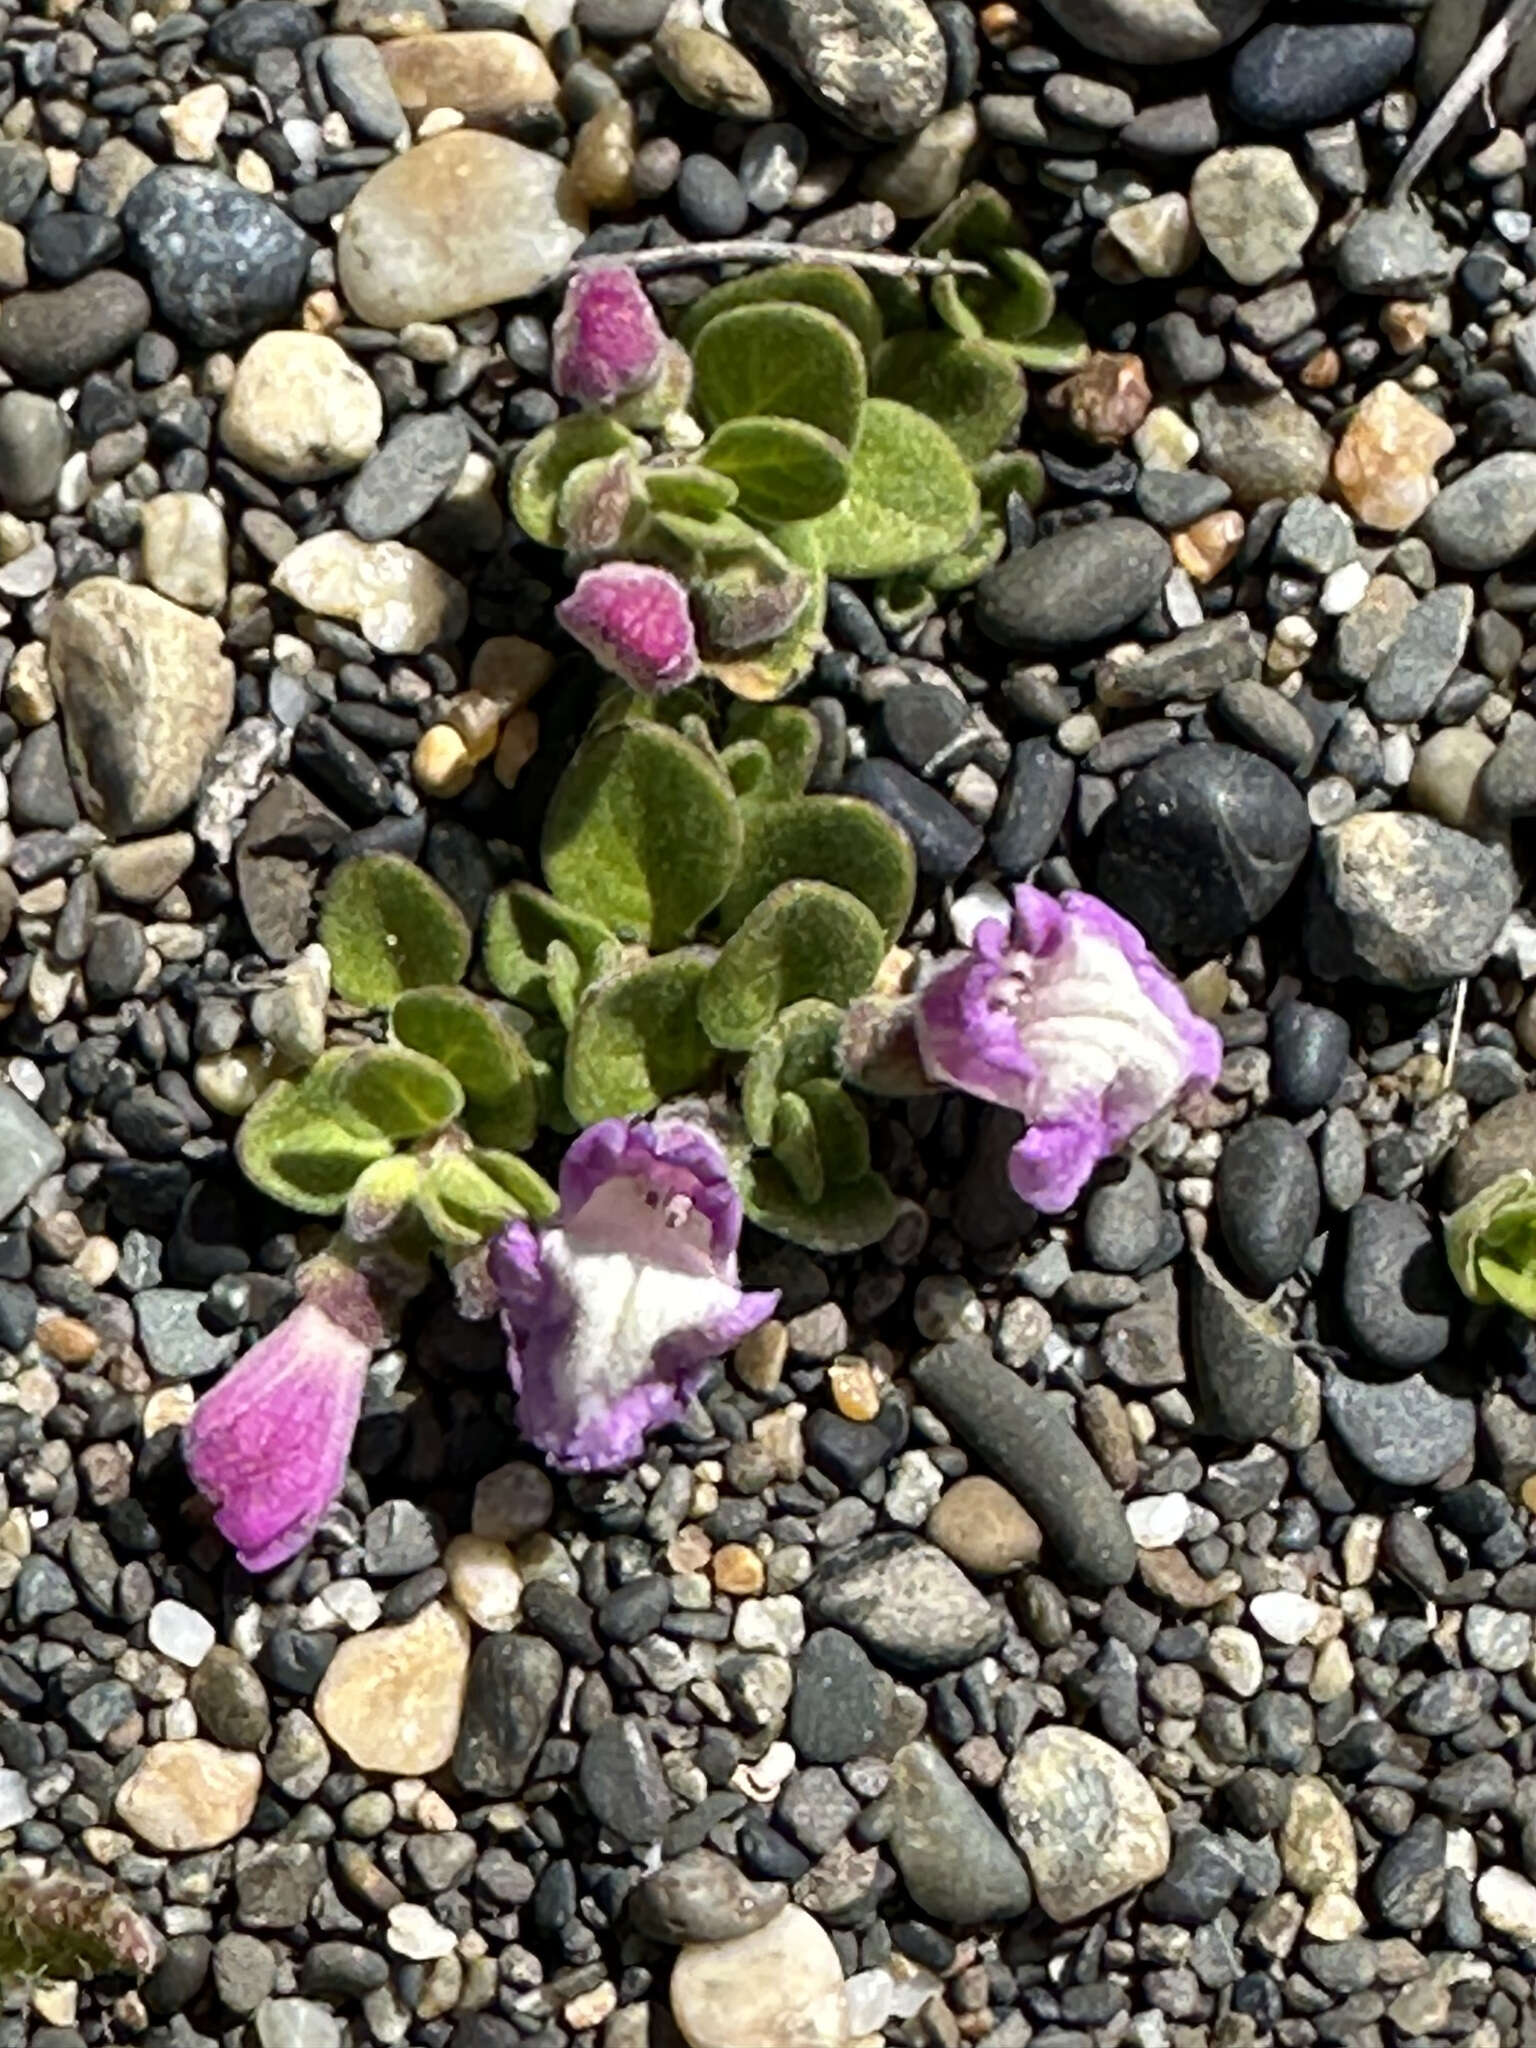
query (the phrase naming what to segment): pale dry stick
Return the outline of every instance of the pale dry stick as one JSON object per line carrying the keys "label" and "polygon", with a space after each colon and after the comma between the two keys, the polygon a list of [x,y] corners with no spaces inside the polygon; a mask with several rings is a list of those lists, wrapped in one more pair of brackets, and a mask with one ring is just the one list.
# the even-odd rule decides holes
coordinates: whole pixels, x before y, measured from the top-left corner
{"label": "pale dry stick", "polygon": [[1468,109],[1506,59],[1516,43],[1536,22],[1536,0],[1514,0],[1492,30],[1486,35],[1446,91],[1400,163],[1387,193],[1389,207],[1404,202],[1426,167]]}
{"label": "pale dry stick", "polygon": [[1443,1071],[1442,1094],[1451,1089],[1462,1030],[1469,983],[1464,976],[1458,981],[1447,1051]]}
{"label": "pale dry stick", "polygon": [[719,263],[815,262],[890,276],[936,277],[943,275],[983,278],[993,275],[985,264],[963,258],[907,256],[889,252],[832,249],[814,245],[781,243],[764,239],[742,239],[619,252],[597,258],[580,259],[569,265],[555,282],[563,284],[591,262],[616,262],[639,273],[672,271]]}

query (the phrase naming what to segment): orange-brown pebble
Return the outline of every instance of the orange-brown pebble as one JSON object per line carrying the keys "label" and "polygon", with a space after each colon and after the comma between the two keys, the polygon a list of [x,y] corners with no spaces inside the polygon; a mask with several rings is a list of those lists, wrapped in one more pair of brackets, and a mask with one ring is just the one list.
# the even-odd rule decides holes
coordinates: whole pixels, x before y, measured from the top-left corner
{"label": "orange-brown pebble", "polygon": [[1114,445],[1136,432],[1151,409],[1152,397],[1141,358],[1134,355],[1096,350],[1084,366],[1057,384],[1047,395],[1046,405],[1063,413],[1076,434],[1099,445]]}
{"label": "orange-brown pebble", "polygon": [[1303,366],[1299,374],[1301,383],[1307,388],[1318,390],[1329,389],[1338,383],[1342,375],[1342,363],[1338,352],[1329,346],[1317,351]]}
{"label": "orange-brown pebble", "polygon": [[1536,1474],[1531,1474],[1520,1485],[1520,1496],[1522,1505],[1532,1512],[1536,1512]]}
{"label": "orange-brown pebble", "polygon": [[1334,480],[1353,514],[1365,524],[1389,532],[1402,532],[1417,522],[1437,493],[1436,465],[1454,446],[1455,436],[1446,421],[1392,379],[1377,384],[1357,408],[1334,454]]}
{"label": "orange-brown pebble", "polygon": [[496,750],[504,710],[488,695],[470,689],[450,700],[446,714],[447,721],[462,738],[471,761],[477,764]]}
{"label": "orange-brown pebble", "polygon": [[496,780],[502,787],[509,788],[515,784],[518,776],[537,750],[539,731],[538,715],[531,709],[526,708],[513,712],[504,725],[496,751],[493,769]]}
{"label": "orange-brown pebble", "polygon": [[962,1478],[942,1495],[929,1516],[925,1532],[929,1539],[968,1570],[981,1575],[999,1576],[1036,1562],[1042,1552],[1042,1531],[1024,1506],[1000,1483],[982,1474]]}
{"label": "orange-brown pebble", "polygon": [[714,1584],[719,1591],[739,1597],[754,1597],[761,1593],[765,1582],[764,1562],[753,1549],[741,1543],[728,1543],[715,1553],[711,1567]]}
{"label": "orange-brown pebble", "polygon": [[1172,536],[1172,547],[1176,559],[1196,583],[1209,583],[1233,560],[1243,540],[1245,525],[1242,515],[1234,508],[1225,508],[1210,514]]}
{"label": "orange-brown pebble", "polygon": [[840,1414],[849,1419],[862,1422],[872,1421],[878,1415],[880,1403],[879,1383],[869,1364],[863,1358],[849,1357],[835,1361],[830,1367],[828,1375],[834,1402]]}
{"label": "orange-brown pebble", "polygon": [[75,1317],[60,1315],[39,1322],[36,1333],[39,1348],[60,1363],[68,1365],[82,1364],[94,1357],[99,1345],[99,1335],[90,1325]]}
{"label": "orange-brown pebble", "polygon": [[1027,33],[1026,25],[1018,10],[1005,0],[995,0],[995,4],[984,7],[978,17],[978,23],[985,38],[993,47],[1006,50],[1016,47]]}
{"label": "orange-brown pebble", "polygon": [[601,212],[626,212],[635,204],[634,173],[636,152],[634,111],[628,100],[617,98],[600,107],[582,125],[571,153],[571,182],[592,209]]}

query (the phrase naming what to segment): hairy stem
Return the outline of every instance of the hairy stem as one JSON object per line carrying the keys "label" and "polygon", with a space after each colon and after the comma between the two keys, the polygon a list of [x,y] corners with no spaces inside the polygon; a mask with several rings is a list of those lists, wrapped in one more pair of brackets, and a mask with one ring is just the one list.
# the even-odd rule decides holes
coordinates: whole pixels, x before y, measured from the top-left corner
{"label": "hairy stem", "polygon": [[[622,252],[596,260],[617,262],[641,274],[683,270],[718,263],[747,263],[818,262],[890,276],[934,277],[946,274],[984,278],[991,274],[984,263],[949,257],[917,257],[888,252],[847,250],[759,239],[741,239]],[[555,282],[563,285],[584,266],[580,259],[567,267]],[[1519,0],[1535,8],[1536,0]]]}

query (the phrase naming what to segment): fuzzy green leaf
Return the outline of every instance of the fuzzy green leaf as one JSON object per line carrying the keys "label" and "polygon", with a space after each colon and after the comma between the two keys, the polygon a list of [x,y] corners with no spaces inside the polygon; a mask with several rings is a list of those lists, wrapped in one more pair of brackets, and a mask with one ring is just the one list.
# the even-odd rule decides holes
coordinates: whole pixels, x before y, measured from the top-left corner
{"label": "fuzzy green leaf", "polygon": [[424,1166],[414,1202],[422,1220],[438,1243],[451,1250],[478,1245],[497,1233],[507,1221],[524,1213],[520,1203],[468,1154],[442,1150]]}
{"label": "fuzzy green leaf", "polygon": [[730,780],[738,802],[750,801],[754,795],[762,796],[771,791],[774,777],[774,764],[766,746],[754,739],[731,742],[720,753],[720,763]]}
{"label": "fuzzy green leaf", "polygon": [[246,1177],[267,1196],[302,1213],[323,1215],[341,1212],[351,1188],[365,1168],[393,1152],[392,1140],[377,1131],[368,1132],[356,1116],[346,1122],[337,1114],[332,1097],[332,1076],[350,1054],[342,1049],[324,1055],[300,1081],[276,1081],[262,1094],[243,1119],[236,1141],[236,1156]]}
{"label": "fuzzy green leaf", "polygon": [[738,930],[752,909],[784,882],[817,879],[849,892],[871,909],[889,941],[895,941],[909,916],[915,891],[915,857],[907,836],[882,810],[858,797],[804,796],[789,802],[749,806],[747,810],[739,870],[719,910],[722,929],[728,934]]}
{"label": "fuzzy green leaf", "polygon": [[1025,411],[1026,390],[1018,368],[1006,352],[987,343],[929,331],[917,331],[893,337],[883,344],[873,367],[871,389],[877,395],[906,404],[941,426],[968,462],[976,463],[993,452],[1017,427]]}
{"label": "fuzzy green leaf", "polygon": [[928,587],[935,592],[947,592],[968,587],[1000,559],[1006,548],[1007,536],[1002,522],[996,515],[985,514],[963,545],[932,563],[924,565],[921,575]]}
{"label": "fuzzy green leaf", "polygon": [[475,1147],[468,1156],[480,1170],[497,1183],[518,1206],[519,1213],[536,1222],[546,1221],[557,1213],[560,1205],[558,1194],[541,1175],[524,1160],[510,1153],[494,1149]]}
{"label": "fuzzy green leaf", "polygon": [[587,1125],[607,1117],[643,1114],[670,1098],[703,1086],[717,1057],[697,1018],[697,996],[715,955],[707,948],[691,948],[619,969],[584,992],[567,1045],[564,1083],[567,1105],[580,1124]]}
{"label": "fuzzy green leaf", "polygon": [[876,587],[872,609],[882,630],[890,637],[898,637],[915,629],[937,609],[937,599],[926,581],[924,570],[918,568],[883,580]]}
{"label": "fuzzy green leaf", "polygon": [[749,518],[775,523],[812,518],[834,507],[845,493],[849,478],[849,456],[843,443],[798,419],[743,416],[725,421],[702,450],[705,461],[737,483],[739,509]]}
{"label": "fuzzy green leaf", "polygon": [[803,1083],[798,1093],[811,1113],[826,1184],[832,1188],[860,1181],[870,1170],[869,1131],[862,1112],[837,1080],[818,1076]]}
{"label": "fuzzy green leaf", "polygon": [[705,982],[699,998],[699,1018],[714,1044],[729,1050],[750,1050],[781,1009],[806,998],[819,998],[841,1006],[870,987],[886,948],[881,924],[863,902],[843,890],[814,880],[784,883],[755,906],[725,946]]}
{"label": "fuzzy green leaf", "polygon": [[560,490],[555,524],[566,545],[566,567],[573,573],[596,562],[631,556],[643,533],[650,514],[643,473],[632,452],[622,451],[578,464],[565,479]]}
{"label": "fuzzy green leaf", "polygon": [[931,290],[931,299],[935,314],[954,337],[972,342],[984,339],[985,331],[981,318],[961,295],[961,279],[947,273],[935,279]]}
{"label": "fuzzy green leaf", "polygon": [[330,1099],[336,1118],[365,1137],[375,1132],[395,1143],[416,1141],[440,1131],[462,1112],[465,1092],[448,1068],[429,1056],[402,1046],[368,1046],[349,1051],[330,1076]]}
{"label": "fuzzy green leaf", "polygon": [[994,252],[1017,241],[1018,223],[1010,200],[994,187],[978,181],[965,186],[920,234],[913,248],[921,256],[953,255],[977,260],[989,260]]}
{"label": "fuzzy green leaf", "polygon": [[730,478],[704,466],[700,463],[668,467],[654,466],[643,473],[651,504],[658,510],[683,514],[707,519],[730,508],[737,500],[737,487]]}
{"label": "fuzzy green leaf", "polygon": [[489,981],[504,998],[538,1014],[557,1013],[567,1024],[580,986],[615,962],[619,944],[607,926],[527,883],[512,883],[492,897],[487,908],[482,938],[482,959]]}
{"label": "fuzzy green leaf", "polygon": [[855,336],[837,319],[813,306],[786,302],[744,306],[722,314],[705,327],[695,347],[695,394],[699,409],[710,428],[739,417],[779,416],[805,421],[846,446],[852,442],[866,393],[866,363]]}
{"label": "fuzzy green leaf", "polygon": [[371,854],[343,863],[329,882],[320,911],[317,934],[330,959],[334,988],[347,1001],[364,1007],[385,1008],[408,988],[460,981],[468,965],[472,943],[465,919],[444,890],[415,864],[396,854]]}
{"label": "fuzzy green leaf", "polygon": [[524,1043],[485,999],[457,986],[409,991],[395,1003],[391,1025],[399,1042],[438,1061],[458,1080],[468,1101],[501,1101],[525,1081],[531,1069]]}
{"label": "fuzzy green leaf", "polygon": [[564,417],[538,433],[522,449],[513,464],[510,486],[510,506],[519,526],[536,542],[555,547],[561,544],[558,510],[561,489],[570,473],[581,464],[625,451],[642,458],[645,453],[644,442],[605,413],[585,412]]}
{"label": "fuzzy green leaf", "polygon": [[882,334],[882,318],[869,285],[854,272],[829,262],[779,264],[716,287],[689,306],[678,321],[678,339],[691,348],[706,326],[722,314],[745,305],[789,300],[815,306],[841,321],[856,336],[866,356],[872,358]]}
{"label": "fuzzy green leaf", "polygon": [[966,278],[959,283],[960,297],[980,321],[985,334],[996,342],[1016,344],[1027,342],[1047,327],[1055,312],[1055,289],[1048,274],[1036,260],[1019,248],[998,247],[987,257],[994,274],[988,279]]}
{"label": "fuzzy green leaf", "polygon": [[742,1176],[743,1203],[747,1215],[762,1228],[814,1252],[829,1255],[861,1250],[879,1242],[890,1230],[898,1214],[896,1199],[882,1176],[872,1171],[859,1180],[829,1189],[818,1203],[806,1203],[798,1194],[777,1160],[759,1155],[749,1162]]}
{"label": "fuzzy green leaf", "polygon": [[1447,1260],[1461,1288],[1472,1300],[1486,1306],[1500,1300],[1527,1317],[1536,1319],[1536,1171],[1519,1168],[1499,1177],[1444,1220]]}
{"label": "fuzzy green leaf", "polygon": [[739,862],[742,828],[728,777],[691,742],[657,724],[628,724],[587,739],[555,789],[543,824],[542,857],[546,881],[559,900],[622,935],[662,951],[677,944],[724,895]]}
{"label": "fuzzy green leaf", "polygon": [[1038,506],[1044,496],[1045,480],[1043,466],[1034,454],[1024,451],[1010,451],[991,456],[977,465],[973,473],[978,487],[984,511],[1004,517],[1009,496],[1016,494],[1030,507]]}
{"label": "fuzzy green leaf", "polygon": [[1087,338],[1080,326],[1067,315],[1058,312],[1044,327],[1025,340],[1013,342],[1003,340],[1000,345],[1007,347],[1022,368],[1051,373],[1066,373],[1082,366],[1090,354]]}
{"label": "fuzzy green leaf", "polygon": [[404,1152],[376,1161],[363,1169],[346,1199],[344,1227],[347,1235],[360,1244],[377,1242],[396,1230],[415,1201],[421,1173],[421,1160],[417,1154]]}
{"label": "fuzzy green leaf", "polygon": [[979,496],[966,463],[948,434],[922,414],[892,400],[876,398],[866,403],[853,449],[849,492],[835,510],[805,524],[829,576],[858,578],[888,576],[924,564],[963,544],[979,518]]}
{"label": "fuzzy green leaf", "polygon": [[787,1007],[762,1035],[741,1075],[741,1107],[752,1144],[765,1148],[772,1141],[775,1113],[781,1096],[800,1091],[811,1079],[835,1077],[841,1013],[835,1005],[811,999]]}
{"label": "fuzzy green leaf", "polygon": [[796,706],[736,702],[727,714],[726,731],[730,741],[756,741],[766,747],[773,767],[770,785],[758,788],[758,795],[786,801],[803,793],[818,760],[821,747],[821,727],[812,712]]}
{"label": "fuzzy green leaf", "polygon": [[808,1103],[796,1092],[780,1096],[775,1108],[772,1130],[772,1151],[774,1160],[782,1170],[798,1201],[807,1206],[820,1202],[826,1190],[826,1176],[817,1139],[815,1121]]}

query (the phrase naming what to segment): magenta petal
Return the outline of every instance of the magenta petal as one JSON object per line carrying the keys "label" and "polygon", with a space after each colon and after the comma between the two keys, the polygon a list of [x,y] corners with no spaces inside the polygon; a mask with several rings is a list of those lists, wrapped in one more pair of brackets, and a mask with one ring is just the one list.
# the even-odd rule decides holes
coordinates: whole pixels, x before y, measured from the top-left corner
{"label": "magenta petal", "polygon": [[183,1433],[184,1462],[196,1488],[216,1507],[215,1521],[249,1571],[265,1572],[288,1560],[302,1548],[342,1490],[371,1355],[368,1344],[339,1326],[314,1302],[304,1302],[269,1336],[261,1339],[197,1405]]}
{"label": "magenta petal", "polygon": [[1221,1041],[1214,1027],[1193,1015],[1181,990],[1132,925],[1096,898],[1074,890],[1057,899],[1029,885],[1016,890],[1011,930],[1004,932],[998,918],[980,922],[972,946],[941,963],[918,994],[917,1036],[928,1077],[1018,1112],[1032,1127],[1014,1152],[1010,1175],[1017,1191],[1041,1210],[1060,1211],[1075,1199],[1098,1160],[1110,1155],[1193,1085],[1209,1085],[1220,1071]]}
{"label": "magenta petal", "polygon": [[490,1269],[500,1294],[519,1428],[559,1469],[588,1472],[615,1470],[640,1456],[646,1432],[678,1419],[700,1384],[707,1364],[774,1312],[777,1293],[743,1293],[735,1260],[742,1212],[719,1148],[708,1134],[678,1118],[632,1123],[613,1118],[592,1126],[573,1142],[562,1165],[560,1215],[537,1231],[522,1222],[508,1227],[492,1247]]}
{"label": "magenta petal", "polygon": [[685,586],[667,570],[641,563],[611,562],[582,572],[572,593],[556,607],[556,615],[567,632],[604,667],[641,693],[658,696],[691,680],[698,671],[698,649]]}
{"label": "magenta petal", "polygon": [[607,404],[642,388],[657,369],[666,336],[644,290],[630,267],[615,263],[596,263],[579,268],[568,288],[563,306],[552,330],[552,382],[557,392],[584,405]]}

